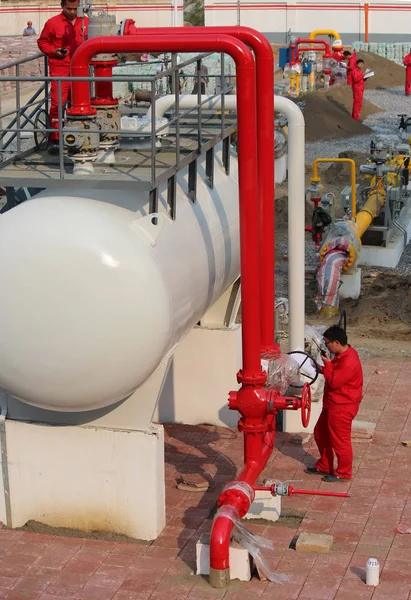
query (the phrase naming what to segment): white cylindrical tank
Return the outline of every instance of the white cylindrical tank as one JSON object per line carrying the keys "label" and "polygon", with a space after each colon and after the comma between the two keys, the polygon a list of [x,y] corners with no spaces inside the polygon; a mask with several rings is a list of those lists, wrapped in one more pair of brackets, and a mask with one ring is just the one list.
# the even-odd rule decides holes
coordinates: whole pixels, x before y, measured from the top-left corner
{"label": "white cylindrical tank", "polygon": [[187,172],[179,174],[177,189],[177,214],[174,222],[167,216],[167,197],[160,193],[156,225],[148,211],[148,192],[73,190],[68,194],[45,192],[0,216],[0,279],[2,286],[2,299],[0,315],[0,387],[11,395],[41,408],[63,411],[84,411],[108,406],[130,395],[154,372],[163,358],[201,318],[209,307],[239,275],[239,239],[237,161],[232,156],[231,175],[227,176],[216,160],[214,190],[210,190],[199,175],[197,185],[197,202],[193,204],[187,197]]}

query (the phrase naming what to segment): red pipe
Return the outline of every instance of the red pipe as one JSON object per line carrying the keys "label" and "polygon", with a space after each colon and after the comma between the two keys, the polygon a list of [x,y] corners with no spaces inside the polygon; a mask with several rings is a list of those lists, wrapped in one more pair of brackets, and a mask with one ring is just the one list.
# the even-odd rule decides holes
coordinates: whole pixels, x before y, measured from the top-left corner
{"label": "red pipe", "polygon": [[[325,491],[296,489],[292,486],[288,486],[288,496],[290,497],[296,494],[308,495],[312,495],[332,497],[342,497],[346,498],[350,497],[350,493],[329,492]],[[254,491],[272,491],[274,486],[269,487],[265,486],[254,486]]]}
{"label": "red pipe", "polygon": [[[252,49],[255,55],[257,99],[257,144],[258,166],[259,192],[261,212],[260,233],[260,258],[261,348],[262,352],[280,352],[280,347],[275,342],[275,315],[274,311],[275,301],[275,225],[274,178],[274,67],[273,51],[266,37],[251,28],[238,26],[239,27],[197,27],[196,30],[202,34],[211,35],[220,34],[232,36],[240,40]],[[137,28],[131,18],[126,20],[123,30],[125,36],[134,35],[164,35],[170,31],[166,28]],[[172,28],[179,35],[186,35],[191,31],[183,27]]]}
{"label": "red pipe", "polygon": [[[113,97],[113,83],[111,79],[110,81],[95,81],[95,95],[92,99],[92,104],[109,105],[118,105],[118,100]],[[104,78],[108,77],[112,78],[112,67],[117,64],[117,60],[110,61],[98,62],[93,63],[94,71],[95,78]]]}
{"label": "red pipe", "polygon": [[313,491],[301,489],[294,489],[293,486],[289,486],[289,496],[296,495],[294,494],[313,495],[324,496],[339,497],[343,497],[345,498],[350,497],[350,494],[348,493],[328,492],[324,491],[313,490]]}
{"label": "red pipe", "polygon": [[296,53],[296,60],[299,60],[299,56],[301,52],[312,51],[317,51],[315,52],[323,51],[326,55],[326,49],[324,48],[318,49],[320,48],[312,47],[298,47]]}
{"label": "red pipe", "polygon": [[329,58],[330,57],[331,57],[330,47],[328,42],[324,40],[311,39],[306,39],[298,38],[297,41],[297,46],[300,46],[298,45],[304,43],[306,44],[323,45],[325,50],[325,56]]}
{"label": "red pipe", "polygon": [[[265,382],[265,373],[261,370],[260,355],[261,340],[260,327],[259,226],[259,207],[257,189],[257,170],[255,70],[253,56],[248,48],[240,41],[225,35],[178,34],[173,32],[162,36],[143,35],[126,37],[103,36],[86,40],[74,53],[71,63],[71,76],[76,77],[87,77],[89,65],[93,57],[99,53],[154,52],[198,52],[217,51],[224,52],[232,56],[236,64],[238,92],[237,97],[239,162],[240,238],[240,259],[242,282],[242,300],[243,322],[242,333],[243,367],[241,374],[242,384],[261,385]],[[88,81],[72,81],[72,107],[68,112],[71,116],[80,117],[92,114]]]}

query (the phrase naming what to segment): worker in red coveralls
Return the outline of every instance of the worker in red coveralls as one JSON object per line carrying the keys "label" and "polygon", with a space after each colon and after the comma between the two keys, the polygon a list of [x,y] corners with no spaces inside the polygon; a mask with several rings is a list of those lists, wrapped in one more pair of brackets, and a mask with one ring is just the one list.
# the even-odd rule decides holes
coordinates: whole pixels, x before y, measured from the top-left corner
{"label": "worker in red coveralls", "polygon": [[347,80],[347,84],[351,86],[352,84],[352,73],[353,71],[356,67],[357,57],[355,49],[354,52],[350,55],[348,59]]}
{"label": "worker in red coveralls", "polygon": [[[331,360],[327,357],[323,357],[324,365],[322,371],[325,381],[325,385],[322,411],[314,430],[314,436],[320,453],[320,457],[315,466],[306,468],[306,473],[323,475],[322,480],[326,482],[334,482],[351,479],[353,456],[351,437],[352,422],[358,412],[363,392],[363,375],[361,363],[357,352],[348,344],[347,335],[341,327],[333,325],[324,332],[323,339],[330,353],[335,357]],[[337,468],[334,470],[334,452],[337,458]]]}
{"label": "worker in red coveralls", "polygon": [[[83,27],[83,19],[77,16],[77,10],[80,0],[61,0],[62,13],[51,18],[47,21],[37,42],[39,48],[49,59],[49,73],[51,77],[66,77],[70,75],[70,64],[71,58],[78,47],[87,37],[88,18],[84,18],[84,31]],[[54,80],[51,85],[50,120],[52,128],[58,129],[58,82]],[[61,82],[61,102],[63,107],[70,95],[70,82]],[[58,153],[58,132],[50,134],[49,152],[53,154]]]}
{"label": "worker in red coveralls", "polygon": [[352,73],[352,81],[353,101],[352,118],[357,121],[360,121],[360,116],[362,108],[364,92],[364,74],[362,70],[365,62],[361,59],[356,60],[356,66]]}
{"label": "worker in red coveralls", "polygon": [[403,64],[405,65],[406,69],[405,91],[406,96],[410,95],[411,91],[411,52],[404,57]]}

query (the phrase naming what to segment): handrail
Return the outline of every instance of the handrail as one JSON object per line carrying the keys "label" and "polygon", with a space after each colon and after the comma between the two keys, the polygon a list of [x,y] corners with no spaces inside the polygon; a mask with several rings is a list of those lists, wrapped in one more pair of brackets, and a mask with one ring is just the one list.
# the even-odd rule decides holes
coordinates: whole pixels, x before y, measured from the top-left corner
{"label": "handrail", "polygon": [[4,64],[0,64],[0,71],[4,69],[13,67],[18,66],[24,63],[29,62],[33,60],[37,60],[39,58],[44,58],[44,54],[43,53],[39,53],[34,55],[20,59],[19,60]]}
{"label": "handrail", "polygon": [[351,177],[352,199],[351,215],[355,220],[357,212],[356,208],[357,204],[356,195],[356,167],[355,163],[352,159],[346,158],[319,158],[314,161],[313,166],[313,177],[311,178],[311,182],[316,183],[320,183],[321,180],[318,174],[318,165],[321,163],[345,163],[350,164],[351,168]]}

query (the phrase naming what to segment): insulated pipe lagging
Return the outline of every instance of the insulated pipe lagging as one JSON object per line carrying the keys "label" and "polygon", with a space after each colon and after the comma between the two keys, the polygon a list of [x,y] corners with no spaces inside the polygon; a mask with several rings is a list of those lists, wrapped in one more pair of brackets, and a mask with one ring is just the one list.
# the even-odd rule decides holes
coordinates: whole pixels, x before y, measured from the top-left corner
{"label": "insulated pipe lagging", "polygon": [[[289,276],[289,349],[293,350],[304,347],[305,303],[305,183],[305,125],[303,113],[299,107],[288,98],[275,95],[274,100],[275,109],[286,116],[288,123],[288,220],[289,258],[288,262]],[[175,103],[175,95],[167,95],[156,100],[156,116],[163,116]],[[194,95],[180,95],[179,100],[180,109],[189,109],[197,105],[198,101]],[[201,96],[201,100],[205,109],[221,109],[221,97],[211,99],[207,96]],[[236,96],[228,95],[225,99],[225,107],[229,110],[236,110]],[[152,110],[150,106],[146,115],[151,118]]]}
{"label": "insulated pipe lagging", "polygon": [[[71,74],[75,77],[87,77],[90,63],[94,56],[101,53],[111,54],[133,52],[204,52],[213,51],[224,52],[232,56],[236,64],[237,84],[238,145],[239,156],[240,242],[240,259],[242,280],[241,295],[243,316],[242,339],[243,364],[242,375],[243,385],[264,383],[265,377],[261,370],[260,353],[261,344],[260,319],[260,279],[259,242],[260,230],[257,167],[257,143],[255,76],[255,68],[253,55],[244,43],[227,35],[215,35],[187,34],[183,36],[173,32],[160,36],[144,35],[124,37],[105,36],[89,39],[79,46],[71,60]],[[71,86],[72,94],[72,106],[69,112],[71,117],[81,117],[85,114],[91,114],[89,82],[85,81],[73,81]]]}
{"label": "insulated pipe lagging", "polygon": [[[261,307],[261,345],[263,351],[279,352],[279,346],[275,344],[275,321],[273,307],[275,303],[275,279],[274,275],[275,257],[275,221],[274,198],[274,108],[269,92],[274,93],[274,66],[273,51],[266,37],[255,30],[247,27],[238,26],[236,27],[199,27],[195,29],[203,35],[212,35],[221,34],[233,36],[248,45],[254,51],[256,68],[257,106],[257,133],[259,194],[261,211],[260,263]],[[133,20],[129,19],[124,22],[123,31],[124,36],[139,36],[143,34],[155,36],[163,35],[169,31],[164,28],[146,28],[142,29],[135,27]],[[191,32],[186,27],[172,29],[178,34],[184,36]]]}

